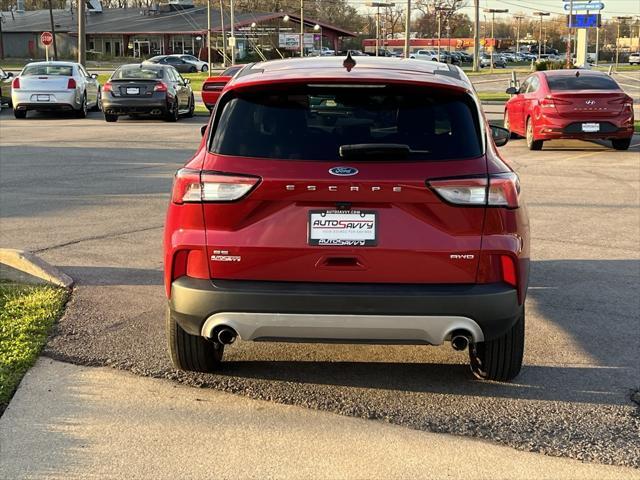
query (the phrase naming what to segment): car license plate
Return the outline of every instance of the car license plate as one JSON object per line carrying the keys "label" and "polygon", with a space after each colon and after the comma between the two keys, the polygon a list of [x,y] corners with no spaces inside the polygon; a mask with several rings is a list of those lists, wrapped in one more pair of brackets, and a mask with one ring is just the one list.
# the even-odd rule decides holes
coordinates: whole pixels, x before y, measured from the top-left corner
{"label": "car license plate", "polygon": [[136,87],[127,87],[126,90],[126,94],[131,95],[137,95],[140,93],[140,89]]}
{"label": "car license plate", "polygon": [[583,123],[582,126],[582,131],[586,133],[600,132],[600,124],[598,123]]}
{"label": "car license plate", "polygon": [[377,214],[373,211],[360,211],[356,210],[332,211],[309,211],[308,240],[309,245],[330,246],[372,246],[377,244]]}
{"label": "car license plate", "polygon": [[50,99],[50,95],[37,95],[37,101],[42,102],[48,102]]}

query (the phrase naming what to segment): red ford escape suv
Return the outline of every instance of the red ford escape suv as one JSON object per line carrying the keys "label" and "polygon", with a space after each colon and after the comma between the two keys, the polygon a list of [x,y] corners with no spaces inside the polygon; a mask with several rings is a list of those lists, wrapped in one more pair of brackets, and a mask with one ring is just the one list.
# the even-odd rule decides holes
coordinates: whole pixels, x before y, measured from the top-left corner
{"label": "red ford escape suv", "polygon": [[524,308],[529,266],[528,218],[521,197],[518,177],[495,150],[509,138],[506,129],[489,128],[469,79],[456,66],[412,60],[364,57],[328,57],[275,61],[246,65],[226,86],[215,107],[197,154],[176,174],[165,229],[165,283],[168,300],[167,330],[171,357],[176,368],[209,372],[219,367],[225,346],[236,340],[440,345],[448,340],[457,351],[469,348],[471,368],[479,378],[508,381],[520,372],[524,342]]}

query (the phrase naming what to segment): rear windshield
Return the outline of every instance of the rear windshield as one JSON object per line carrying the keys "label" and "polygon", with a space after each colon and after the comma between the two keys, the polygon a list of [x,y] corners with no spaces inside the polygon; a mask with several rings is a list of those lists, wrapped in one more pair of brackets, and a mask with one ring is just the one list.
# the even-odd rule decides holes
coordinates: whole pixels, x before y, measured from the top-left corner
{"label": "rear windshield", "polygon": [[[480,156],[482,152],[476,107],[467,96],[455,95],[432,89],[390,88],[339,88],[328,86],[319,86],[287,91],[239,93],[224,104],[211,146],[213,152],[225,155],[265,158],[311,160],[340,160],[341,147],[347,145],[371,145],[370,152],[377,144],[393,145],[392,152],[380,159],[392,159],[399,146],[404,146],[405,153],[402,159],[417,160],[446,160]],[[364,160],[366,151],[358,149]]]}
{"label": "rear windshield", "polygon": [[221,76],[233,76],[243,67],[237,66],[232,67],[228,68],[222,72]]}
{"label": "rear windshield", "polygon": [[163,78],[163,69],[159,68],[146,68],[143,66],[134,65],[132,66],[125,66],[120,68],[114,72],[112,79],[118,80],[119,79],[149,79],[154,80]]}
{"label": "rear windshield", "polygon": [[31,65],[25,67],[21,75],[24,76],[34,75],[61,76],[73,76],[73,66],[69,65]]}
{"label": "rear windshield", "polygon": [[547,82],[551,90],[555,91],[578,90],[615,90],[619,89],[618,85],[611,77],[604,75],[581,75],[576,77],[575,75],[559,75],[555,76],[547,76]]}

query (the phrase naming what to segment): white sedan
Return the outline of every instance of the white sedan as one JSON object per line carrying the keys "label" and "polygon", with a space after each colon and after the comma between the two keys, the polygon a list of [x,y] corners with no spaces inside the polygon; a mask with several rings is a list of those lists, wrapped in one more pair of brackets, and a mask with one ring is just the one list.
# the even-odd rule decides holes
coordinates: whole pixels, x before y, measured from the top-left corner
{"label": "white sedan", "polygon": [[89,109],[99,110],[100,86],[96,75],[90,75],[81,64],[61,61],[53,61],[49,62],[35,62],[27,64],[20,73],[12,82],[12,91],[11,95],[15,118],[25,119],[29,110],[43,111],[73,111],[79,119],[86,117]]}
{"label": "white sedan", "polygon": [[196,66],[197,71],[204,72],[208,71],[208,63],[205,61],[203,61],[192,55],[186,54],[172,54],[168,57],[177,57],[186,62],[192,64]]}

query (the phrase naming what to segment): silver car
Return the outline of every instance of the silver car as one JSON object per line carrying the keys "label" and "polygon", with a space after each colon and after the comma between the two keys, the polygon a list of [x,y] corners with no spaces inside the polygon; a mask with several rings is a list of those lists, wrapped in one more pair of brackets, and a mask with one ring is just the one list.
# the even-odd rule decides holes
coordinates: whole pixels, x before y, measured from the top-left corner
{"label": "silver car", "polygon": [[96,75],[89,75],[82,65],[77,63],[60,61],[53,61],[49,62],[35,62],[27,64],[16,78],[12,81],[12,91],[11,95],[15,118],[26,118],[28,110],[45,111],[73,111],[79,119],[86,117],[89,109],[99,110],[100,86]]}

